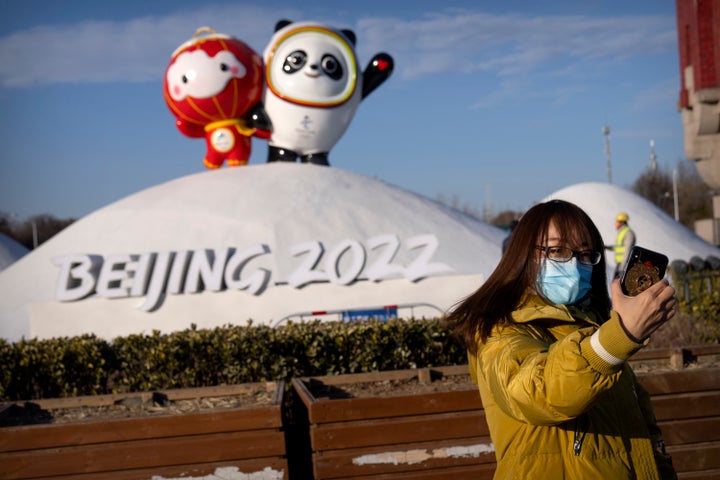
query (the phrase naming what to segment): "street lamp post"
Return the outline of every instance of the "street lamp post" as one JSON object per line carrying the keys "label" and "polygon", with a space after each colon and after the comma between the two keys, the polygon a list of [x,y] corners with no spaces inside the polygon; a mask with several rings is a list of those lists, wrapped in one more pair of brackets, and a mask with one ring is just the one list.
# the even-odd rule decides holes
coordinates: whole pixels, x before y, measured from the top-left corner
{"label": "street lamp post", "polygon": [[31,221],[33,238],[33,249],[37,248],[38,244],[38,240],[37,227],[35,219],[31,218],[30,221]]}
{"label": "street lamp post", "polygon": [[677,168],[673,170],[672,180],[673,182],[674,212],[675,220],[679,222],[679,213],[678,190],[678,172]]}
{"label": "street lamp post", "polygon": [[612,184],[611,161],[610,136],[610,128],[607,124],[602,127],[602,132],[605,138],[605,150],[608,182]]}

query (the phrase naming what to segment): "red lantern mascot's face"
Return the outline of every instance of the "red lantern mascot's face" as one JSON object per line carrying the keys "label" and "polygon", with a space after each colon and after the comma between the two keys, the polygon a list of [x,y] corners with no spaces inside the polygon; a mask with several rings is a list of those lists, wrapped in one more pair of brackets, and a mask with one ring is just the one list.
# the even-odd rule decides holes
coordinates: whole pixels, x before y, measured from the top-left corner
{"label": "red lantern mascot's face", "polygon": [[192,39],[179,47],[173,54],[164,77],[164,96],[168,106],[177,119],[176,125],[182,134],[194,138],[206,137],[207,151],[203,164],[208,168],[219,168],[226,159],[229,166],[247,165],[251,151],[251,135],[266,139],[269,135],[269,126],[261,120],[265,117],[261,101],[264,79],[262,58],[245,43],[235,38],[216,33],[210,29],[203,28],[198,30]]}

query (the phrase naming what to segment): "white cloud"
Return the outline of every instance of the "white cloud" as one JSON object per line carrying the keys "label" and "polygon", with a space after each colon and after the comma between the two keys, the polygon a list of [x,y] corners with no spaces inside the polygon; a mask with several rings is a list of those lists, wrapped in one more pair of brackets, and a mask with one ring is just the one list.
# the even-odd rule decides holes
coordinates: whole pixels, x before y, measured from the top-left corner
{"label": "white cloud", "polygon": [[[595,18],[580,16],[559,16],[533,17],[514,14],[495,15],[472,10],[445,10],[413,22],[390,17],[358,19],[354,27],[358,38],[358,51],[361,62],[365,62],[375,53],[386,50],[396,59],[396,76],[408,79],[432,75],[491,71],[505,77],[525,74],[542,68],[571,69],[590,58],[608,60],[668,52],[677,49],[674,18],[655,16],[631,16]],[[303,19],[301,10],[241,6],[215,6],[174,13],[163,17],[143,17],[124,22],[84,22],[70,25],[37,27],[0,37],[0,86],[19,87],[45,84],[156,80],[162,73],[172,52],[201,26],[208,25],[218,31],[239,37],[260,53],[272,34],[275,22],[281,18]]]}
{"label": "white cloud", "polygon": [[0,37],[0,86],[17,87],[61,83],[81,83],[154,81],[160,78],[173,51],[192,36],[199,27],[208,26],[220,32],[235,36],[246,42],[260,53],[273,32],[275,23],[283,14],[294,15],[294,10],[281,11],[252,7],[229,7],[199,8],[162,17],[143,17],[124,22],[88,21],[70,25],[42,26]]}
{"label": "white cloud", "polygon": [[445,74],[449,72],[493,71],[501,76],[517,75],[552,64],[557,68],[589,59],[619,59],[675,51],[677,43],[674,18],[655,16],[628,16],[613,18],[594,18],[579,16],[559,16],[531,17],[514,14],[493,15],[472,11],[454,11],[411,22],[391,19],[365,19],[358,22],[359,37],[373,39],[369,47],[360,47],[360,51],[381,47],[394,55],[400,76],[411,78],[432,74]]}

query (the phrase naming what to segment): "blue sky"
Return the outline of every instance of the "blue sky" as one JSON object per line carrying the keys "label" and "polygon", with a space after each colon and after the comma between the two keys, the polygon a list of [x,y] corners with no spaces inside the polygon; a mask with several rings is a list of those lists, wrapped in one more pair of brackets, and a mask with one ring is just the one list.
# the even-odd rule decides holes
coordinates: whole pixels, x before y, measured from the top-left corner
{"label": "blue sky", "polygon": [[[396,60],[393,76],[362,102],[349,128],[330,154],[331,167],[354,171],[433,198],[440,196],[479,211],[523,210],[554,191],[579,182],[608,180],[602,126],[611,125],[612,183],[627,187],[649,166],[650,140],[654,140],[659,166],[671,168],[684,156],[681,119],[677,109],[679,74],[674,0],[442,1],[315,1],[301,7],[295,1],[170,1],[0,0],[0,211],[22,218],[46,212],[61,218],[81,217],[130,194],[179,177],[203,171],[204,141],[181,136],[162,96],[162,76],[173,51],[202,25],[242,39],[261,54],[278,19],[313,20],[356,31],[359,62],[364,66],[375,53],[386,50]],[[251,164],[264,164],[267,153],[267,143],[254,139]]]}

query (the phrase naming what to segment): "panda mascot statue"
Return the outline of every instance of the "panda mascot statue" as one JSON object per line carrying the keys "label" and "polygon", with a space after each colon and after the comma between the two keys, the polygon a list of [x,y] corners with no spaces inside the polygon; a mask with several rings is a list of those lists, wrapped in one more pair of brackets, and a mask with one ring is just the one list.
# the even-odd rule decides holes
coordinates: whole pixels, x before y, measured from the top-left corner
{"label": "panda mascot statue", "polygon": [[276,25],[274,34],[264,52],[265,72],[266,79],[264,97],[265,110],[272,125],[272,133],[268,141],[268,162],[283,161],[295,162],[298,157],[301,162],[327,166],[330,151],[347,129],[361,101],[387,79],[391,75],[394,65],[392,57],[385,53],[377,53],[368,64],[364,72],[359,73],[355,48],[356,37],[353,31],[336,29],[324,24],[313,22],[293,22],[281,19]]}

